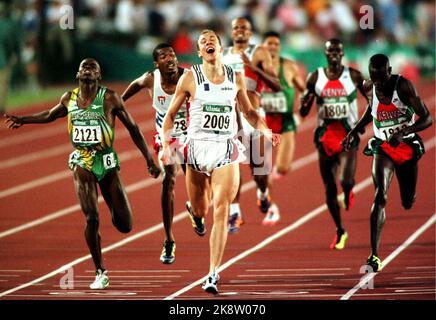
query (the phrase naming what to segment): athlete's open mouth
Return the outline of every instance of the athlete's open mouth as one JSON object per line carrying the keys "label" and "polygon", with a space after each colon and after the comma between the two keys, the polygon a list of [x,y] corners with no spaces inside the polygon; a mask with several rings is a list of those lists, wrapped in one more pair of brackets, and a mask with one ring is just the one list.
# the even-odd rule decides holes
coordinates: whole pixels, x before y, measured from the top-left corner
{"label": "athlete's open mouth", "polygon": [[207,53],[210,54],[215,52],[215,48],[213,47],[207,47],[206,50]]}

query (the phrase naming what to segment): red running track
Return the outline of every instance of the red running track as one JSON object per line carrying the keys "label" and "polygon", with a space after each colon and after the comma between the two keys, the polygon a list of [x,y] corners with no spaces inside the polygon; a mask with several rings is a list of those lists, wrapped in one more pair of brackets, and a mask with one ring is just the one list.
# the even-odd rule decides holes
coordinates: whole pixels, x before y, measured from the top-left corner
{"label": "red running track", "polygon": [[[261,226],[263,217],[255,205],[255,189],[246,166],[242,168],[244,185],[241,201],[245,222],[239,234],[229,235],[221,273],[220,294],[214,298],[200,289],[201,278],[208,272],[209,250],[208,236],[200,239],[193,231],[184,208],[186,197],[183,174],[177,178],[174,231],[177,245],[176,260],[173,265],[162,265],[159,260],[164,235],[161,223],[160,198],[160,180],[149,179],[145,163],[124,129],[117,126],[115,147],[121,158],[121,173],[134,213],[134,230],[126,235],[118,233],[111,224],[107,208],[101,203],[101,230],[104,262],[109,271],[111,286],[105,291],[92,291],[87,287],[93,279],[94,268],[83,235],[85,221],[77,203],[71,175],[66,165],[70,149],[65,120],[42,126],[30,125],[13,132],[0,126],[0,267],[0,299],[272,299],[277,300],[300,299],[422,299],[435,300],[435,125],[421,134],[428,151],[420,161],[416,204],[410,212],[401,207],[397,182],[394,177],[390,190],[387,207],[387,219],[383,233],[380,254],[385,263],[385,268],[372,279],[363,278],[361,270],[369,253],[369,213],[374,192],[371,177],[371,159],[359,152],[356,179],[356,204],[350,212],[341,212],[349,237],[345,250],[335,251],[327,249],[336,231],[324,204],[324,192],[312,138],[315,121],[313,109],[311,116],[300,125],[297,137],[297,147],[292,172],[273,184],[273,198],[280,208],[282,219],[273,227]],[[144,96],[138,96],[127,104],[150,143],[153,132],[153,111]],[[434,81],[419,84],[418,90],[435,118]],[[43,106],[23,109],[20,113],[42,110]],[[372,131],[369,125],[361,149]],[[212,220],[210,213],[205,221],[210,230]]]}

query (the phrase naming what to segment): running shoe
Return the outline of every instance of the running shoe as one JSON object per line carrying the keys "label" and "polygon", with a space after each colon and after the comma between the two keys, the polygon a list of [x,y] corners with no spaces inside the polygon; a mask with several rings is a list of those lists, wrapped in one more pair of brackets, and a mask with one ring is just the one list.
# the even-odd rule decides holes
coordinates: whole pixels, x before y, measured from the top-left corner
{"label": "running shoe", "polygon": [[228,221],[228,233],[233,234],[239,232],[240,228],[241,225],[244,224],[244,221],[240,215],[236,212],[236,213],[231,214]]}
{"label": "running shoe", "polygon": [[190,203],[188,200],[186,203],[186,207],[189,213],[190,220],[195,232],[200,236],[204,236],[206,233],[206,229],[204,221],[204,218],[199,218],[194,216],[192,212],[192,208]]}
{"label": "running shoe", "polygon": [[268,226],[272,226],[276,224],[280,219],[280,215],[279,210],[276,204],[274,203],[273,203],[268,210],[266,215],[262,222],[262,225]]}
{"label": "running shoe", "polygon": [[211,273],[208,277],[204,284],[203,283],[202,289],[209,293],[211,293],[215,295],[219,293],[218,292],[217,284],[220,278],[218,274],[216,273]]}
{"label": "running shoe", "polygon": [[95,280],[90,286],[91,289],[99,290],[107,288],[109,285],[109,281],[108,274],[106,270],[103,271],[102,269],[97,269],[96,274]]}
{"label": "running shoe", "polygon": [[354,196],[354,194],[351,190],[348,197],[345,197],[345,193],[343,193],[343,201],[342,199],[343,208],[348,211],[349,210],[353,207],[355,199]]}
{"label": "running shoe", "polygon": [[382,264],[381,259],[377,256],[373,254],[372,254],[368,257],[367,261],[367,265],[372,268],[372,272],[377,272],[382,268]]}
{"label": "running shoe", "polygon": [[266,214],[268,211],[272,203],[271,201],[271,197],[269,196],[266,197],[266,198],[262,200],[258,198],[257,201],[257,205],[262,213]]}
{"label": "running shoe", "polygon": [[170,241],[166,240],[165,239],[162,252],[160,257],[160,261],[164,264],[171,264],[174,262],[175,258],[175,252],[176,246],[174,241]]}
{"label": "running shoe", "polygon": [[341,235],[336,234],[333,241],[330,245],[330,249],[334,249],[341,250],[345,248],[345,244],[347,239],[348,239],[348,235],[346,231],[344,231]]}

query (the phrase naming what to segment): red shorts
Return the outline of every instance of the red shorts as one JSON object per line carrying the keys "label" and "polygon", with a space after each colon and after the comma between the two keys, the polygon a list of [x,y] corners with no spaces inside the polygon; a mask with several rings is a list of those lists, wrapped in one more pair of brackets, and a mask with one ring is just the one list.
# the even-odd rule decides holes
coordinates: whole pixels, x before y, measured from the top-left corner
{"label": "red shorts", "polygon": [[[183,139],[179,138],[172,138],[170,144],[171,148],[182,152],[184,144],[185,136],[183,136]],[[156,155],[158,155],[162,147],[162,141],[158,132],[157,131],[153,137],[153,148],[155,152]]]}

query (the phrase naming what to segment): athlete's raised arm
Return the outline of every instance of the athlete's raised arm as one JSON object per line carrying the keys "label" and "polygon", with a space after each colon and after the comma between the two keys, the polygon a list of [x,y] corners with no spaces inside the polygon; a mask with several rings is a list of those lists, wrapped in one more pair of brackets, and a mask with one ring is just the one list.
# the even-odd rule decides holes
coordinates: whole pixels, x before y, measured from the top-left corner
{"label": "athlete's raised arm", "polygon": [[16,129],[20,127],[25,124],[36,124],[47,123],[52,122],[59,118],[65,117],[68,113],[67,105],[69,100],[72,93],[67,91],[61,98],[58,104],[51,109],[50,110],[46,110],[36,114],[25,116],[19,116],[4,114],[5,119],[6,117],[5,124],[11,129]]}
{"label": "athlete's raised arm", "polygon": [[[143,75],[131,82],[124,92],[121,97],[123,101],[126,101],[131,97],[143,89],[146,89],[150,91],[154,88],[153,87],[154,77],[153,72],[147,72],[143,74]],[[149,91],[150,96],[152,95],[151,91],[150,93]]]}

